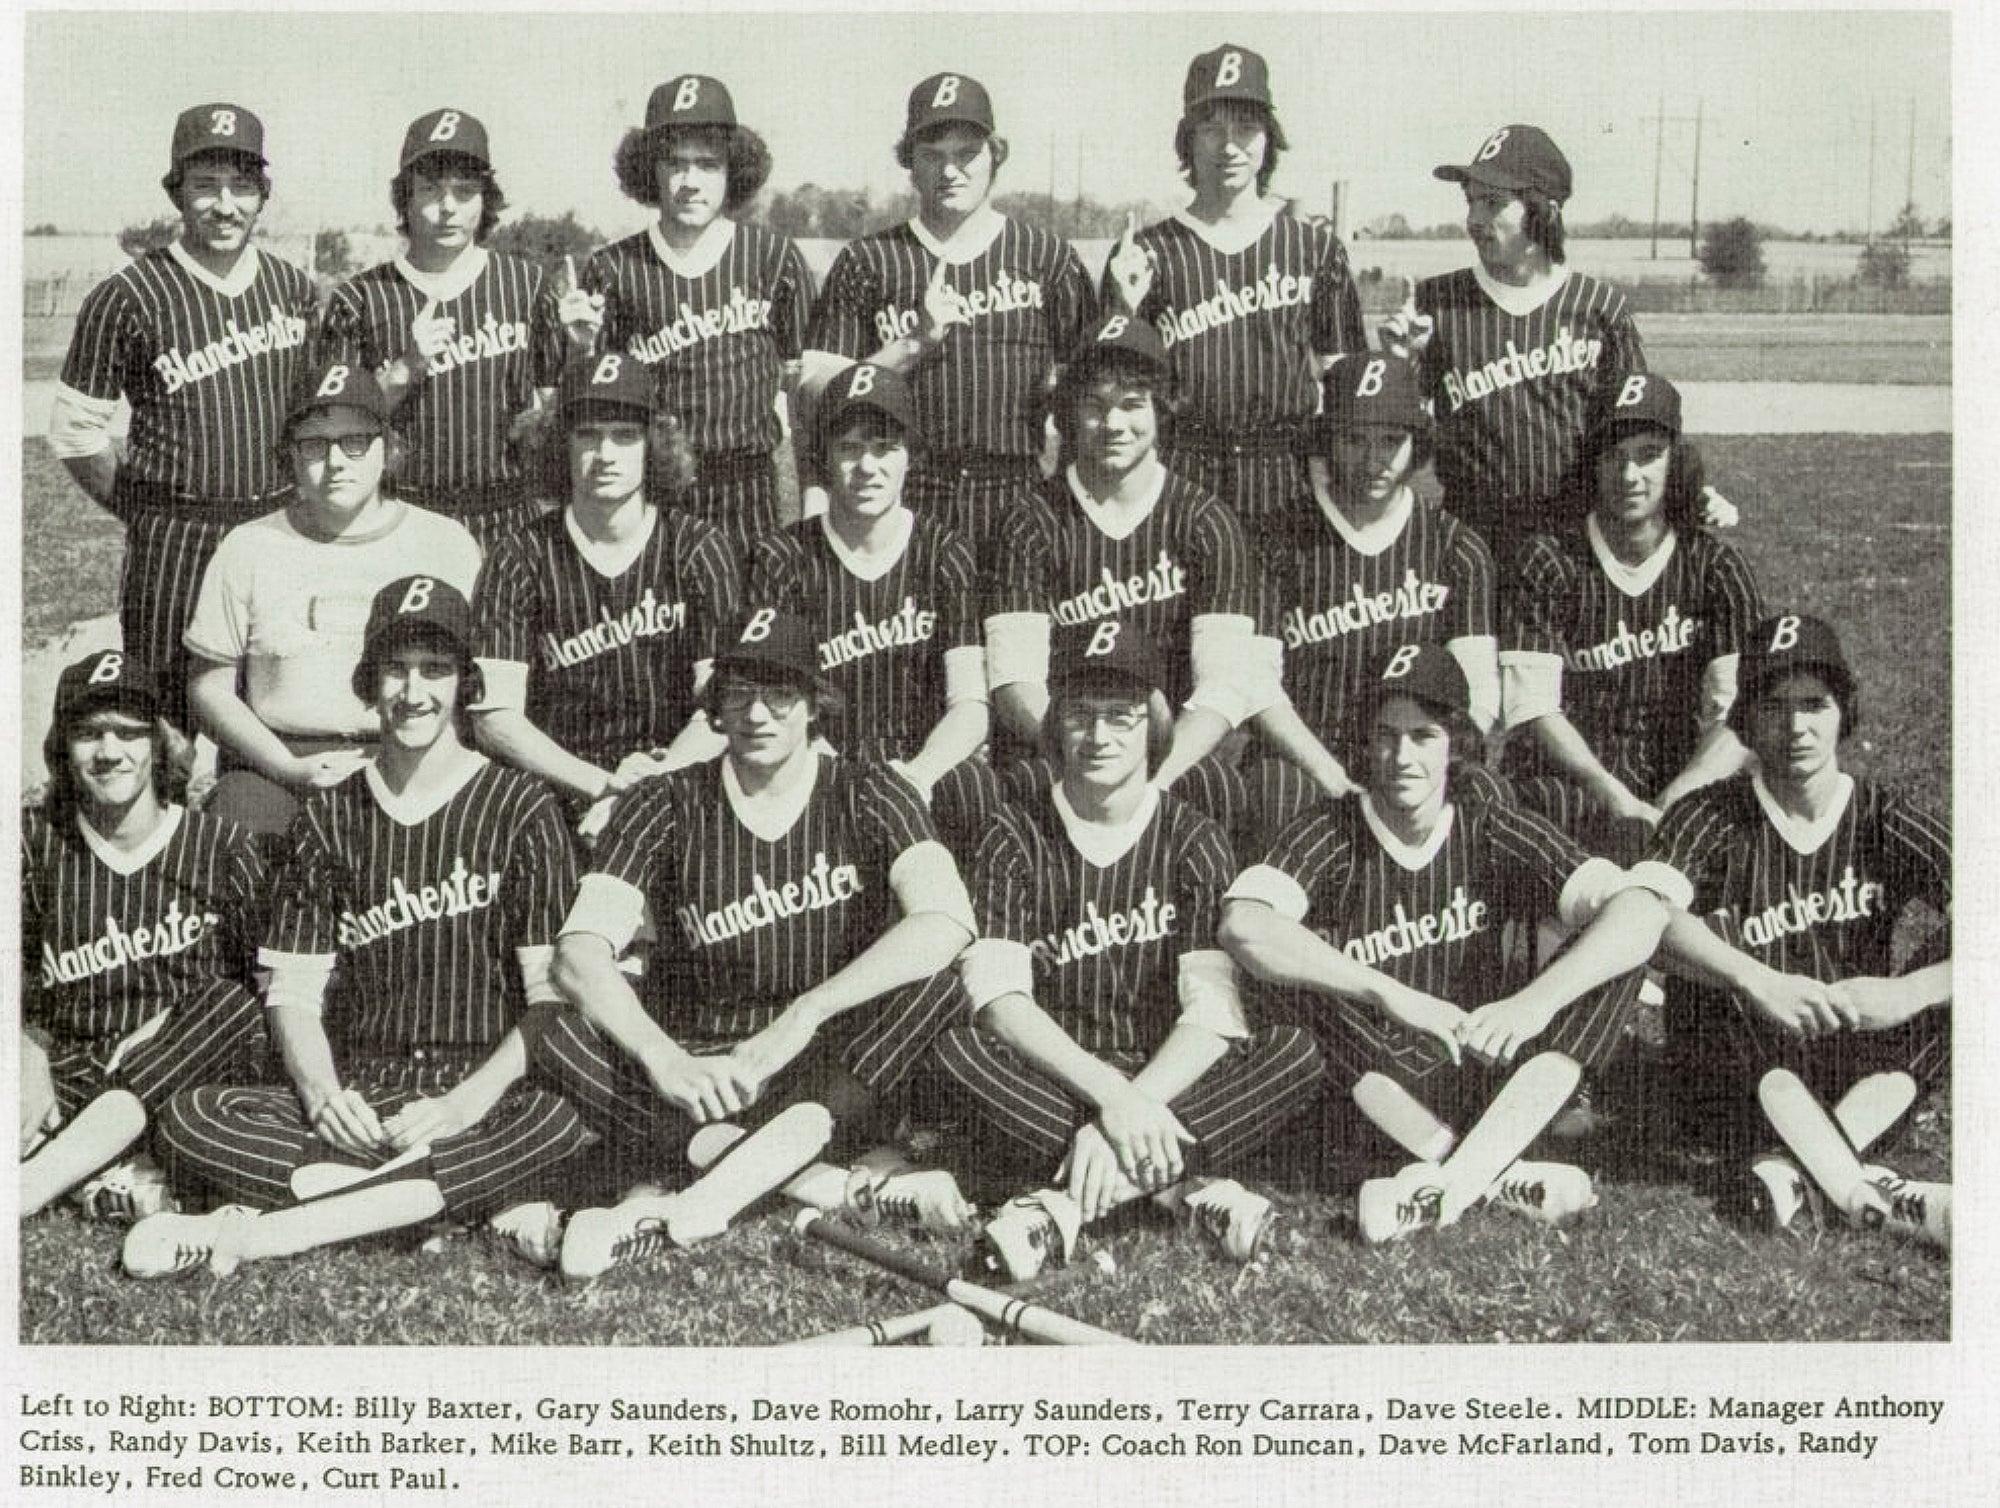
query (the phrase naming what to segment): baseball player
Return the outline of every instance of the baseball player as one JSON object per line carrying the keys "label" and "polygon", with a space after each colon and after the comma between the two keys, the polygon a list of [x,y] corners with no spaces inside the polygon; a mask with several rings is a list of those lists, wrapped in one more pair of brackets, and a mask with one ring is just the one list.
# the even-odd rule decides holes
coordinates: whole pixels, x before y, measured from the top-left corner
{"label": "baseball player", "polygon": [[[1950,1082],[1950,833],[1947,824],[1903,797],[1840,769],[1840,744],[1859,724],[1856,685],[1834,630],[1820,619],[1788,612],[1759,622],[1747,635],[1730,722],[1757,760],[1749,771],[1695,792],[1667,812],[1641,871],[1673,906],[1662,955],[1691,999],[1676,1054],[1690,1084],[1712,1083],[1724,1094],[1723,1145],[1769,1124],[1797,1158],[1761,1156],[1752,1169],[1781,1228],[1815,1200],[1814,1183],[1847,1218],[1949,1245],[1951,1187],[1911,1182],[1878,1165],[1856,1170],[1852,1163],[1904,1119],[1921,1092]],[[1898,974],[1892,955],[1895,935],[1912,903],[1921,903],[1946,923],[1910,950],[1911,962]],[[1829,1141],[1849,1176],[1833,1177],[1818,1147]]]}
{"label": "baseball player", "polygon": [[[743,1147],[695,1185],[669,1195],[644,1190],[612,1208],[577,1211],[564,1230],[559,1261],[566,1277],[588,1280],[616,1264],[716,1234],[741,1207],[777,1187],[834,1135],[859,1135],[922,1054],[957,997],[949,965],[974,934],[967,892],[914,790],[886,767],[818,753],[812,738],[836,701],[805,623],[767,607],[751,614],[717,657],[705,704],[728,744],[722,759],[645,781],[617,805],[562,930],[555,974],[570,1008],[540,1015],[529,1029],[534,1072],[562,1091],[637,1175],[670,1186],[681,1182],[687,1143],[700,1125],[733,1118],[755,1126],[745,1148],[803,1119],[817,1131],[789,1163],[765,1164]],[[661,936],[647,963],[643,999],[619,965],[648,906]]]}
{"label": "baseball player", "polygon": [[1225,500],[1253,533],[1294,511],[1303,493],[1298,457],[1302,426],[1317,410],[1320,373],[1334,356],[1367,348],[1358,295],[1344,245],[1327,223],[1295,216],[1286,200],[1267,191],[1287,140],[1273,106],[1266,60],[1248,48],[1227,44],[1197,56],[1189,66],[1174,147],[1195,198],[1186,209],[1135,234],[1129,225],[1107,264],[1102,286],[1107,304],[1152,324],[1165,344],[1185,407],[1175,426],[1167,458],[1172,469]]}
{"label": "baseball player", "polygon": [[851,757],[886,761],[924,796],[949,847],[967,859],[1002,798],[998,778],[978,755],[990,732],[986,676],[978,603],[980,592],[970,547],[960,536],[908,507],[905,485],[917,451],[917,415],[908,385],[900,374],[864,361],[838,373],[818,407],[827,440],[829,510],[765,542],[751,575],[749,600],[799,615],[815,634],[819,671],[840,694],[845,710],[841,751]]}
{"label": "baseball player", "polygon": [[479,565],[479,547],[463,525],[385,494],[384,481],[401,452],[386,398],[367,367],[337,358],[307,374],[282,430],[297,489],[293,503],[229,531],[210,560],[185,634],[192,704],[219,751],[219,775],[208,809],[266,835],[287,829],[303,792],[343,780],[363,761],[379,735],[379,714],[351,689],[352,668],[377,590],[419,566],[469,593]]}
{"label": "baseball player", "polygon": [[1310,500],[1296,521],[1268,532],[1255,551],[1263,572],[1258,632],[1281,646],[1283,695],[1257,716],[1256,729],[1276,758],[1261,765],[1260,808],[1274,830],[1300,813],[1316,794],[1339,798],[1361,789],[1339,753],[1354,743],[1355,718],[1367,712],[1370,673],[1383,654],[1414,635],[1444,644],[1466,674],[1474,723],[1483,733],[1498,717],[1500,694],[1492,559],[1482,540],[1447,511],[1417,497],[1412,481],[1430,457],[1430,430],[1412,365],[1397,356],[1360,354],[1338,357],[1325,374],[1323,414],[1308,427],[1315,440],[1307,461]]}
{"label": "baseball player", "polygon": [[740,587],[734,552],[721,531],[680,508],[684,492],[662,500],[655,491],[662,477],[688,471],[688,452],[678,424],[660,412],[654,375],[629,354],[607,352],[575,362],[563,373],[557,404],[563,451],[551,459],[549,483],[566,491],[569,503],[502,543],[481,573],[476,601],[485,695],[477,707],[479,739],[488,752],[549,780],[591,810],[589,826],[599,827],[613,799],[640,777],[714,755],[721,745],[695,704],[722,626],[738,615]]}
{"label": "baseball player", "polygon": [[1533,735],[1509,740],[1508,775],[1518,798],[1597,851],[1633,863],[1663,811],[1692,790],[1738,771],[1746,755],[1727,722],[1744,635],[1761,615],[1755,583],[1741,553],[1700,526],[1698,483],[1681,442],[1681,396],[1668,380],[1652,373],[1626,374],[1586,442],[1585,456],[1595,473],[1595,500],[1589,514],[1527,541],[1515,590],[1508,595],[1502,661],[1507,723]]}
{"label": "baseball player", "polygon": [[143,670],[121,651],[101,651],[63,670],[44,754],[52,778],[45,803],[24,815],[22,842],[22,1214],[31,1215],[78,1184],[87,1210],[129,1220],[168,1205],[164,1177],[145,1151],[126,1159],[169,1094],[181,1088],[247,1071],[262,1042],[262,1022],[249,977],[263,866],[243,832],[179,804],[184,783],[170,751],[177,735],[161,717],[157,691]]}
{"label": "baseball player", "polygon": [[725,533],[742,567],[755,543],[780,526],[773,453],[782,435],[776,404],[784,381],[800,357],[813,290],[798,249],[782,237],[739,220],[768,178],[772,159],[760,135],[738,123],[730,93],[717,79],[688,73],[658,86],[649,97],[644,128],[626,133],[614,162],[620,189],[629,197],[658,211],[657,223],[592,255],[582,272],[582,301],[565,306],[571,335],[589,340],[590,351],[628,354],[656,375],[663,409],[679,419],[698,457],[695,483],[684,506]]}
{"label": "baseball player", "polygon": [[[420,574],[391,582],[374,598],[351,689],[377,710],[382,748],[365,773],[307,799],[277,879],[258,963],[269,972],[268,1023],[291,1083],[193,1088],[170,1100],[158,1141],[173,1176],[234,1201],[201,1216],[159,1214],[129,1232],[122,1257],[128,1274],[149,1278],[206,1266],[216,1271],[429,1220],[482,1216],[588,1142],[575,1111],[552,1092],[520,1082],[526,1065],[519,1025],[527,1009],[555,998],[548,976],[557,923],[577,877],[574,853],[557,805],[540,780],[490,763],[463,740],[463,708],[477,693],[469,604],[450,581]],[[378,1171],[333,1196],[293,1205],[290,1176],[304,1164],[329,1160]]]}
{"label": "baseball player", "polygon": [[1148,782],[1149,759],[1163,751],[1170,727],[1160,659],[1141,629],[1115,624],[1066,634],[1053,678],[1048,742],[1060,750],[1059,777],[1007,811],[982,842],[971,873],[982,933],[960,965],[974,1020],[941,1036],[938,1058],[974,1111],[985,1180],[1035,1191],[1009,1202],[985,1229],[987,1247],[1013,1281],[1067,1258],[1081,1226],[1138,1197],[1165,1191],[1238,1261],[1253,1256],[1270,1212],[1269,1201],[1230,1179],[1208,1177],[1273,1137],[1320,1093],[1322,1068],[1310,1034],[1294,1026],[1252,1027],[1213,929],[1234,862],[1219,826]]}
{"label": "baseball player", "polygon": [[[1321,803],[1287,828],[1264,859],[1238,877],[1226,896],[1221,941],[1240,966],[1269,983],[1300,991],[1317,1020],[1332,1073],[1373,1121],[1418,1160],[1361,1186],[1356,1208],[1363,1238],[1373,1244],[1453,1221],[1484,1198],[1554,1222],[1596,1203],[1589,1174],[1571,1165],[1518,1160],[1573,1094],[1582,1074],[1608,1061],[1666,919],[1663,903],[1608,860],[1591,857],[1545,821],[1503,800],[1454,800],[1458,762],[1476,749],[1465,675],[1452,655],[1435,645],[1405,644],[1380,661],[1354,754],[1365,792],[1357,799]],[[1550,917],[1575,935],[1569,946],[1532,977],[1511,961],[1503,933]]]}
{"label": "baseball player", "polygon": [[489,553],[504,533],[523,527],[540,512],[512,436],[516,420],[535,405],[538,390],[553,387],[566,347],[541,269],[526,259],[490,250],[485,244],[505,205],[482,121],[458,108],[439,108],[419,116],[407,129],[389,195],[407,245],[403,255],[369,269],[332,290],[318,336],[318,360],[347,360],[377,373],[408,451],[397,483],[406,501],[461,521]]}
{"label": "baseball player", "polygon": [[[137,667],[155,679],[167,717],[185,730],[191,727],[181,644],[208,559],[227,530],[280,506],[291,488],[277,442],[289,395],[306,361],[314,291],[306,273],[255,248],[251,233],[270,194],[262,122],[240,105],[220,103],[194,106],[177,117],[164,187],[182,220],[180,237],[93,288],[83,301],[52,409],[49,443],[83,490],[127,525],[119,608],[122,643]],[[122,451],[109,432],[119,399],[131,404],[131,431]]]}
{"label": "baseball player", "polygon": [[1072,356],[1051,399],[1066,464],[1007,520],[987,631],[991,654],[989,677],[1016,759],[1037,749],[1046,721],[1050,628],[1129,624],[1144,631],[1166,657],[1166,694],[1178,710],[1171,745],[1152,778],[1162,789],[1184,785],[1183,796],[1232,832],[1247,818],[1248,793],[1235,769],[1224,762],[1230,732],[1276,695],[1275,667],[1253,642],[1254,576],[1241,528],[1232,512],[1203,487],[1166,468],[1157,447],[1176,393],[1162,344],[1150,325],[1117,313],[1102,319]]}
{"label": "baseball player", "polygon": [[904,372],[914,395],[922,444],[909,484],[915,512],[938,520],[971,541],[982,574],[992,569],[999,521],[1039,479],[1047,380],[1089,326],[1094,302],[1082,264],[1066,241],[996,212],[988,201],[1007,152],[986,87],[963,73],[946,72],[925,79],[912,90],[896,155],[918,193],[919,211],[909,222],[851,241],[835,260],[814,312],[807,345],[822,358],[866,362]]}

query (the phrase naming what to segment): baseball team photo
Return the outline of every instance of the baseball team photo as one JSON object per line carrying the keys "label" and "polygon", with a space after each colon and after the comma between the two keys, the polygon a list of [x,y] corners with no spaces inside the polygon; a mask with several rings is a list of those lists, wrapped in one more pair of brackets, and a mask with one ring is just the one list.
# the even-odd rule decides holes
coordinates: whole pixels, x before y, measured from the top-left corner
{"label": "baseball team photo", "polygon": [[977,1347],[1953,1340],[1953,18],[1948,12],[508,13],[33,12],[24,24],[18,869],[18,1337],[24,1346]]}

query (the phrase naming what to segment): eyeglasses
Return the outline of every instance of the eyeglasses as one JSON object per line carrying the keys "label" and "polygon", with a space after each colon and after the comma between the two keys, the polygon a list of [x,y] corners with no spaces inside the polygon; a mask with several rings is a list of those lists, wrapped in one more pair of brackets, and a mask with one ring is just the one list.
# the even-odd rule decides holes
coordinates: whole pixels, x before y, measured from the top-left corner
{"label": "eyeglasses", "polygon": [[1110,706],[1085,703],[1064,705],[1059,714],[1060,725],[1066,732],[1079,733],[1092,731],[1100,721],[1114,733],[1128,734],[1136,730],[1147,720],[1147,708],[1142,704],[1125,704]]}
{"label": "eyeglasses", "polygon": [[381,436],[379,432],[367,432],[328,437],[301,437],[292,442],[296,454],[307,463],[317,464],[326,461],[332,446],[337,445],[344,456],[350,459],[362,459]]}
{"label": "eyeglasses", "polygon": [[803,688],[787,684],[777,685],[753,682],[728,682],[717,688],[716,703],[721,712],[737,715],[748,710],[754,703],[761,702],[771,715],[781,717],[790,713],[804,700],[806,693]]}

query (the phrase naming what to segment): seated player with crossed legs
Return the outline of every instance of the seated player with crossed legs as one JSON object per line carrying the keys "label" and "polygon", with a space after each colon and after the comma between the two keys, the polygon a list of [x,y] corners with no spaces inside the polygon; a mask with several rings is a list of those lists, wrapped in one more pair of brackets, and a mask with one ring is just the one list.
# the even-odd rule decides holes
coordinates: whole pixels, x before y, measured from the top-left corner
{"label": "seated player with crossed legs", "polygon": [[[1731,722],[1756,759],[1753,770],[1694,793],[1669,811],[1639,872],[1672,903],[1662,957],[1694,997],[1678,1019],[1692,1039],[1684,1055],[1722,1098],[1721,1137],[1726,1146],[1769,1125],[1798,1160],[1768,1154],[1752,1161],[1755,1185],[1781,1229],[1817,1203],[1814,1184],[1848,1220],[1950,1245],[1951,1187],[1905,1180],[1888,1168],[1857,1161],[1906,1117],[1922,1092],[1949,1082],[1951,853],[1949,827],[1910,800],[1840,769],[1839,745],[1858,723],[1855,682],[1833,628],[1816,618],[1787,613],[1761,622],[1748,633]],[[1897,926],[1912,903],[1922,903],[1947,919],[1898,975],[1891,957]]]}
{"label": "seated player with crossed legs", "polygon": [[1016,1281],[1068,1259],[1082,1226],[1150,1193],[1185,1211],[1237,1261],[1253,1257],[1270,1214],[1270,1201],[1229,1178],[1210,1177],[1269,1140],[1318,1096],[1323,1081],[1319,1053],[1308,1032],[1292,1026],[1252,1027],[1213,929],[1234,865],[1225,836],[1215,822],[1147,782],[1149,762],[1164,750],[1169,722],[1158,653],[1140,629],[1109,619],[1071,633],[1057,651],[1046,742],[1059,753],[1059,777],[1007,811],[983,841],[971,872],[984,932],[961,963],[974,1020],[945,1033],[937,1054],[975,1112],[985,1181],[1056,1180],[1006,1205],[984,1233],[993,1258]]}
{"label": "seated player with crossed legs", "polygon": [[[1336,1075],[1371,1119],[1419,1160],[1361,1187],[1357,1210],[1363,1238],[1374,1244],[1455,1220],[1484,1198],[1554,1222],[1596,1203],[1590,1176],[1576,1166],[1518,1161],[1571,1097],[1583,1072],[1599,1067],[1621,1042],[1623,1021],[1666,920],[1662,902],[1607,860],[1589,857],[1569,837],[1505,800],[1453,801],[1458,761],[1478,757],[1464,674],[1450,654],[1435,645],[1406,645],[1381,660],[1354,758],[1365,788],[1360,798],[1320,803],[1284,830],[1265,859],[1239,876],[1227,894],[1221,934],[1225,949],[1260,980],[1304,992]],[[1576,936],[1537,974],[1510,964],[1506,937],[1553,917]],[[1436,1113],[1471,1117],[1462,1142]]]}
{"label": "seated player with crossed legs", "polygon": [[[175,1178],[239,1201],[202,1215],[158,1214],[133,1227],[124,1247],[125,1270],[141,1278],[283,1256],[437,1218],[481,1218],[588,1143],[587,1129],[560,1096],[521,1081],[527,1062],[518,1023],[530,1004],[554,998],[547,975],[563,901],[575,885],[575,857],[556,802],[541,781],[490,763],[463,742],[463,710],[476,694],[469,605],[444,579],[416,575],[389,584],[374,598],[353,692],[375,707],[383,733],[379,757],[354,779],[309,797],[291,834],[258,961],[270,974],[268,1024],[291,1084],[190,1089],[174,1097],[161,1120],[160,1151]],[[294,1173],[325,1159],[372,1171],[325,1198],[292,1204]]]}
{"label": "seated player with crossed legs", "polygon": [[[947,967],[974,935],[966,889],[914,790],[887,767],[819,753],[813,734],[836,708],[805,623],[767,608],[751,615],[717,658],[705,705],[728,745],[721,760],[645,781],[619,803],[561,931],[555,975],[570,1007],[538,1015],[528,1037],[535,1074],[570,1097],[633,1174],[651,1184],[679,1185],[699,1128],[737,1118],[754,1128],[693,1185],[668,1194],[645,1186],[614,1207],[577,1211],[562,1236],[560,1259],[564,1276],[585,1281],[620,1263],[717,1235],[746,1206],[784,1184],[835,1138],[850,1144],[870,1128],[952,1009],[958,987]],[[648,906],[661,934],[647,961],[643,996],[619,966]],[[942,1209],[943,1223],[959,1222],[969,1209]]]}
{"label": "seated player with crossed legs", "polygon": [[31,1216],[74,1187],[86,1212],[127,1221],[174,1206],[161,1170],[140,1146],[154,1114],[177,1089],[253,1070],[264,1034],[250,975],[263,866],[247,832],[180,805],[182,740],[164,719],[158,688],[133,657],[104,650],[66,668],[57,681],[54,717],[43,749],[51,783],[43,805],[24,814],[22,840],[21,1212]]}

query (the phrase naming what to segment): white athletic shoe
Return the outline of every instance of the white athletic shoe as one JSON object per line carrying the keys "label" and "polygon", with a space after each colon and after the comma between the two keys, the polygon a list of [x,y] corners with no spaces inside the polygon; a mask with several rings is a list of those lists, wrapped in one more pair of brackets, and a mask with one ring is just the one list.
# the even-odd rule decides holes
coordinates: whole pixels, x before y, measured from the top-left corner
{"label": "white athletic shoe", "polygon": [[1816,1225],[1823,1216],[1823,1200],[1817,1188],[1794,1161],[1781,1153],[1766,1153],[1753,1160],[1750,1171],[1755,1180],[1751,1193],[1768,1212],[1774,1227],[1780,1230],[1792,1230],[1801,1219],[1807,1225]]}
{"label": "white athletic shoe", "polygon": [[217,1277],[229,1276],[243,1260],[243,1239],[248,1223],[257,1218],[257,1212],[246,1206],[227,1204],[201,1216],[162,1212],[139,1221],[128,1233],[123,1244],[122,1262],[127,1274],[141,1279],[191,1272],[205,1265]]}
{"label": "white athletic shoe", "polygon": [[1871,1165],[1864,1168],[1868,1188],[1875,1194],[1857,1207],[1854,1218],[1865,1228],[1883,1228],[1949,1251],[1951,1244],[1952,1214],[1952,1187],[1949,1183],[1910,1181],[1883,1166]]}
{"label": "white athletic shoe", "polygon": [[618,1264],[662,1254],[682,1246],[670,1227],[676,1204],[672,1196],[642,1196],[625,1200],[615,1207],[586,1209],[573,1213],[563,1233],[558,1257],[563,1276],[571,1281],[588,1282]]}
{"label": "white athletic shoe", "polygon": [[1276,1220],[1271,1200],[1231,1179],[1217,1177],[1180,1200],[1181,1211],[1197,1231],[1229,1259],[1242,1265],[1253,1261]]}
{"label": "white athletic shoe", "polygon": [[891,1223],[914,1226],[929,1231],[951,1233],[966,1229],[977,1212],[965,1198],[952,1173],[946,1170],[914,1170],[883,1174],[859,1164],[850,1173],[843,1201],[843,1211],[865,1224]]}
{"label": "white athletic shoe", "polygon": [[559,1265],[563,1244],[563,1214],[553,1202],[537,1201],[509,1206],[490,1217],[485,1226],[486,1232],[520,1257],[540,1268],[551,1269]]}
{"label": "white athletic shoe", "polygon": [[128,1226],[157,1213],[177,1213],[180,1207],[168,1186],[165,1173],[149,1154],[143,1152],[111,1165],[73,1191],[71,1198],[89,1218]]}
{"label": "white athletic shoe", "polygon": [[1420,1162],[1411,1164],[1392,1176],[1367,1180],[1361,1185],[1357,1198],[1357,1217],[1363,1239],[1370,1244],[1382,1244],[1440,1224],[1442,1194],[1441,1169],[1436,1163]]}
{"label": "white athletic shoe", "polygon": [[1509,1166],[1484,1197],[1484,1202],[1499,1208],[1512,1210],[1550,1225],[1560,1225],[1597,1206],[1598,1201],[1590,1174],[1571,1164],[1520,1160]]}
{"label": "white athletic shoe", "polygon": [[1009,1200],[988,1223],[981,1237],[988,1266],[1004,1273],[1010,1282],[1024,1282],[1037,1276],[1046,1266],[1064,1267],[1075,1251],[1082,1222],[1080,1207],[1064,1190],[1045,1189]]}

